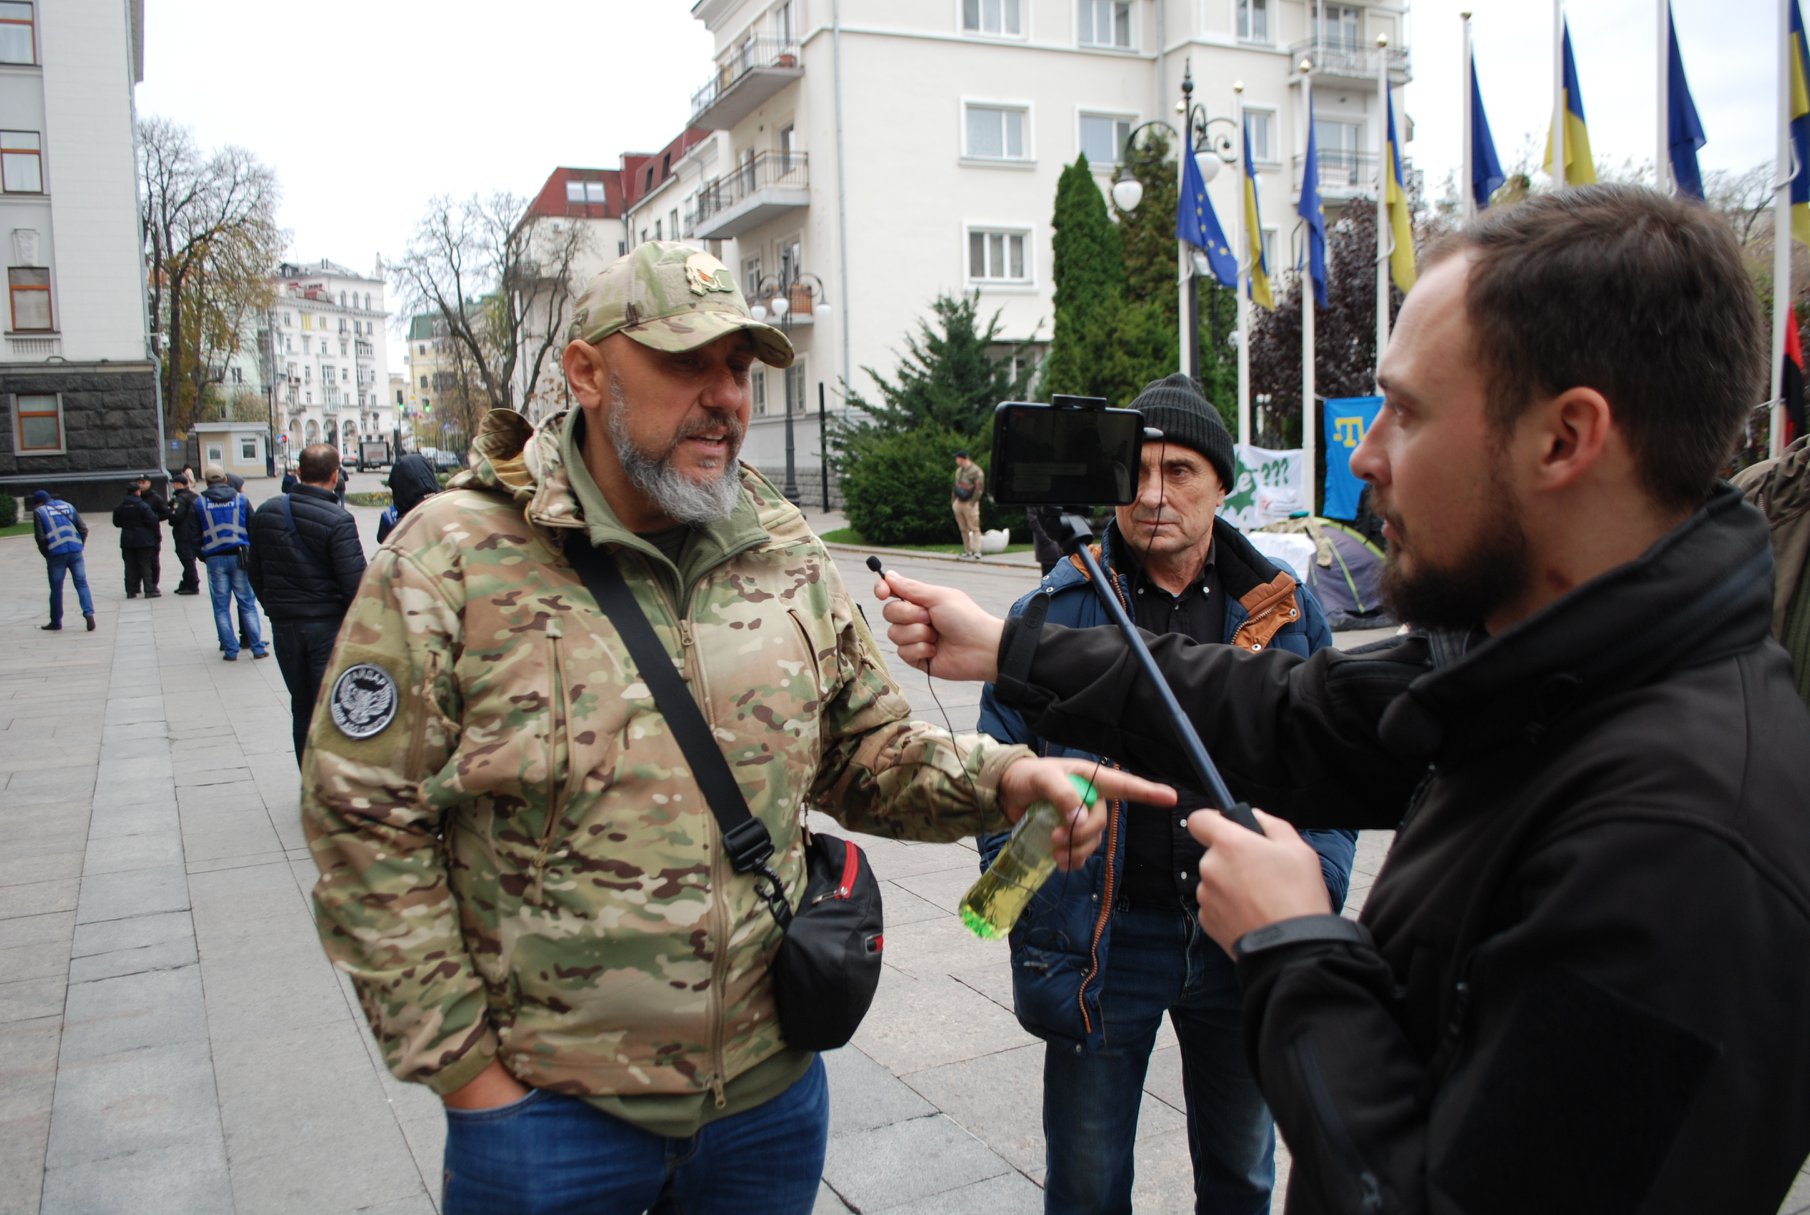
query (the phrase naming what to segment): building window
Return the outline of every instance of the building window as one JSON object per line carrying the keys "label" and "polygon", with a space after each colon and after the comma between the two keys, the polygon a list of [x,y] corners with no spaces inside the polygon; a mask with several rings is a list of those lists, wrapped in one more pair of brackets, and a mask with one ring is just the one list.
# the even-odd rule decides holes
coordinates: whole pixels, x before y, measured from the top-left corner
{"label": "building window", "polygon": [[419,379],[419,386],[421,390],[426,390],[428,387],[428,377],[424,374],[422,374]]}
{"label": "building window", "polygon": [[744,296],[752,298],[758,296],[762,277],[762,261],[759,255],[741,259],[741,285]]}
{"label": "building window", "polygon": [[1130,26],[1130,3],[1126,0],[1080,0],[1080,43],[1084,45],[1129,49],[1131,45]]}
{"label": "building window", "polygon": [[1242,41],[1268,43],[1272,42],[1269,20],[1269,0],[1237,0],[1237,37]]}
{"label": "building window", "polygon": [[603,205],[606,201],[604,183],[600,181],[567,181],[567,197],[569,203]]}
{"label": "building window", "polygon": [[1265,227],[1261,232],[1261,247],[1264,264],[1267,273],[1273,278],[1278,272],[1279,264],[1277,260],[1277,229]]}
{"label": "building window", "polygon": [[7,193],[42,193],[41,140],[39,132],[11,131],[0,131],[0,189]]}
{"label": "building window", "polygon": [[1322,43],[1326,49],[1348,52],[1354,52],[1360,49],[1361,11],[1357,6],[1330,3],[1323,6],[1320,31]]}
{"label": "building window", "polygon": [[206,464],[224,465],[224,445],[214,442],[209,442],[206,446]]}
{"label": "building window", "polygon": [[1080,117],[1080,150],[1094,167],[1117,166],[1133,123],[1130,118],[1083,113]]}
{"label": "building window", "polygon": [[1005,37],[1021,37],[1023,33],[1020,0],[963,0],[963,28],[966,32]]}
{"label": "building window", "polygon": [[21,2],[0,2],[0,63],[19,64],[36,64],[33,4]]}
{"label": "building window", "polygon": [[1031,281],[1026,252],[1028,233],[1022,230],[971,229],[968,234],[968,275],[971,282],[1026,283]]}
{"label": "building window", "polygon": [[1022,109],[968,104],[965,108],[966,145],[964,154],[969,158],[996,160],[1028,160],[1026,137],[1027,112]]}
{"label": "building window", "polygon": [[19,332],[48,332],[54,329],[50,290],[50,277],[48,268],[34,267],[15,267],[8,270],[13,330]]}
{"label": "building window", "polygon": [[765,416],[767,412],[766,399],[766,380],[764,368],[757,366],[750,371],[750,394],[752,415],[756,417]]}
{"label": "building window", "polygon": [[785,390],[787,411],[794,415],[801,415],[805,413],[806,404],[805,400],[806,394],[805,357],[800,354],[789,367],[785,369]]}
{"label": "building window", "polygon": [[14,398],[15,432],[15,449],[18,454],[59,454],[65,450],[60,397],[54,394],[42,395],[20,395]]}
{"label": "building window", "polygon": [[1276,163],[1277,153],[1275,136],[1276,116],[1275,111],[1248,107],[1245,112],[1251,158],[1256,162]]}
{"label": "building window", "polygon": [[249,463],[254,462],[259,458],[258,447],[258,439],[254,436],[241,436],[239,440],[239,458],[242,463]]}
{"label": "building window", "polygon": [[1322,184],[1359,185],[1364,125],[1360,123],[1327,119],[1315,119],[1316,148]]}

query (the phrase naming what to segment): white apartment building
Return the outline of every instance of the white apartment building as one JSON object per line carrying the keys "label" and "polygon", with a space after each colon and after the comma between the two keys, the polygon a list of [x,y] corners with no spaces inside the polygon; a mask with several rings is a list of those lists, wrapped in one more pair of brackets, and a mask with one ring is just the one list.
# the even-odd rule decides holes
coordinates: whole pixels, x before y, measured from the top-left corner
{"label": "white apartment building", "polygon": [[[1231,128],[1237,81],[1257,171],[1269,265],[1293,266],[1306,116],[1300,105],[1299,60],[1312,58],[1322,186],[1329,208],[1375,190],[1378,34],[1388,36],[1387,66],[1396,89],[1408,80],[1407,4],[1313,0],[696,0],[692,13],[715,35],[716,57],[699,82],[688,123],[711,134],[685,152],[661,190],[638,193],[626,213],[632,242],[670,231],[709,247],[737,272],[751,301],[771,304],[783,279],[786,324],[800,357],[793,369],[756,374],[755,414],[744,456],[768,472],[782,470],[788,409],[801,490],[809,500],[819,492],[818,385],[832,414],[840,407],[840,381],[871,395],[870,366],[891,377],[902,344],[939,294],[979,292],[982,317],[1001,312],[1005,339],[1047,342],[1052,330],[1051,219],[1058,176],[1083,151],[1107,189],[1127,133],[1158,118],[1175,127],[1184,69],[1217,132]],[[1229,235],[1239,203],[1238,173],[1228,169],[1208,189]]]}
{"label": "white apartment building", "polygon": [[257,338],[273,403],[279,443],[294,457],[305,444],[330,442],[346,457],[355,455],[360,439],[396,440],[401,417],[389,385],[384,288],[382,276],[366,276],[325,259],[318,262],[280,264],[274,277],[275,298]]}
{"label": "white apartment building", "polygon": [[53,4],[0,1],[0,259],[4,260],[9,302],[0,344],[0,490],[19,497],[42,487],[88,510],[113,505],[127,475],[158,470],[167,463],[155,369],[149,350],[135,164],[133,88],[143,75],[143,0],[60,0]]}

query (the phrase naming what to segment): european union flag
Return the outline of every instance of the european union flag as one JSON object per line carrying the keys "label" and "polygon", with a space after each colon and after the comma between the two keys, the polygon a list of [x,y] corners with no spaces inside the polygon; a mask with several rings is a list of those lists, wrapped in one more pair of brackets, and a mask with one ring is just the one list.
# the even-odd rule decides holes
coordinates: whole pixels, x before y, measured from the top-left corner
{"label": "european union flag", "polygon": [[1701,200],[1705,197],[1696,152],[1706,144],[1706,138],[1686,80],[1674,25],[1668,5],[1668,150],[1673,177],[1679,191]]}
{"label": "european union flag", "polygon": [[1236,287],[1237,264],[1209,198],[1196,160],[1190,132],[1185,139],[1183,154],[1183,178],[1176,225],[1176,237],[1202,250],[1214,276],[1223,286]]}
{"label": "european union flag", "polygon": [[1477,80],[1473,54],[1471,66],[1471,133],[1472,147],[1470,188],[1478,212],[1486,210],[1495,191],[1505,183],[1506,178],[1496,152],[1484,108],[1479,85]]}
{"label": "european union flag", "polygon": [[1807,48],[1799,4],[1795,2],[1789,5],[1789,99],[1787,117],[1795,171],[1789,190],[1793,236],[1799,242],[1810,244],[1810,52]]}
{"label": "european union flag", "polygon": [[1297,210],[1309,230],[1308,268],[1313,285],[1316,304],[1323,309],[1327,304],[1326,263],[1326,229],[1318,178],[1317,143],[1311,113],[1308,122],[1308,139],[1304,163],[1304,178]]}

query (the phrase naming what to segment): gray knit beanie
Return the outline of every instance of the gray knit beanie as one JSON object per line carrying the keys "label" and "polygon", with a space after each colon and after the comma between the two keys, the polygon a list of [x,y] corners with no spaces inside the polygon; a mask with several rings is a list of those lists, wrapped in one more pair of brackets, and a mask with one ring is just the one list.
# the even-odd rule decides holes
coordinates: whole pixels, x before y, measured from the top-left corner
{"label": "gray knit beanie", "polygon": [[1236,461],[1232,437],[1215,408],[1205,400],[1188,375],[1179,372],[1146,385],[1130,407],[1142,414],[1146,424],[1162,431],[1166,442],[1187,447],[1204,455],[1214,467],[1223,488],[1229,492],[1235,485]]}

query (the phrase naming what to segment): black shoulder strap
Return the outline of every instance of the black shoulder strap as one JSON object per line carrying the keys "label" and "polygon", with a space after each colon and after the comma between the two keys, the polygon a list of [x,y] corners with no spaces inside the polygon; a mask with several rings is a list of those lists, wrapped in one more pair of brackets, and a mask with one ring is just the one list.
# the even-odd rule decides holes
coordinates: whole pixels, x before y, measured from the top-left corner
{"label": "black shoulder strap", "polygon": [[315,570],[330,582],[334,580],[318,555],[301,535],[293,517],[292,505],[289,495],[283,493],[279,498],[281,509],[287,523],[290,534],[295,544]]}
{"label": "black shoulder strap", "polygon": [[634,598],[610,553],[593,547],[581,532],[568,538],[566,554],[605,615],[609,618],[649,687],[684,754],[722,832],[732,865],[738,873],[753,872],[770,884],[763,894],[783,926],[791,917],[778,877],[768,865],[774,847],[766,826],[753,816],[695,701]]}

